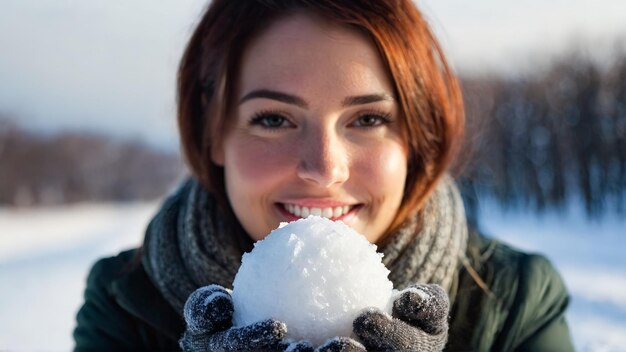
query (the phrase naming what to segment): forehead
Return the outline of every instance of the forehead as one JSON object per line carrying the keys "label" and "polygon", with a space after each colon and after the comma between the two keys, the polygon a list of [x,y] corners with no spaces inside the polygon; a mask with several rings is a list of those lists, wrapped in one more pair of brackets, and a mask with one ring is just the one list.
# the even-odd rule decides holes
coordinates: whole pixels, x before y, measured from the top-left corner
{"label": "forehead", "polygon": [[372,90],[381,90],[392,95],[391,79],[374,43],[367,35],[354,28],[335,24],[323,19],[303,14],[294,14],[277,20],[251,42],[244,52],[241,63],[239,75],[239,85],[241,94],[250,89],[272,88],[293,91],[301,91],[304,95],[308,89],[324,89],[350,91],[350,94],[368,93]]}

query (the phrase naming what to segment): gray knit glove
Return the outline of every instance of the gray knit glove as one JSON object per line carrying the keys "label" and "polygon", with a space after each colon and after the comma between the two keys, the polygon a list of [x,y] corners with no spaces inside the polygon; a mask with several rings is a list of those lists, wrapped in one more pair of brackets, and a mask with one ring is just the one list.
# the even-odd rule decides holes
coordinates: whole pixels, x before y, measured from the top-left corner
{"label": "gray knit glove", "polygon": [[336,337],[331,339],[330,339],[320,346],[314,350],[317,352],[365,352],[366,350],[364,346],[359,342],[351,338],[347,337]]}
{"label": "gray knit glove", "polygon": [[282,351],[287,350],[297,352],[308,352],[313,350],[309,343],[304,341],[293,342],[284,340],[287,331],[286,324],[273,319],[264,320],[250,325],[236,328],[232,327],[233,305],[230,293],[223,287],[216,285],[209,285],[198,289],[191,294],[184,305],[184,316],[187,326],[185,333],[179,342],[181,349],[186,352],[227,351]]}
{"label": "gray knit glove", "polygon": [[443,288],[437,285],[425,284],[418,284],[401,291],[393,306],[393,318],[377,309],[369,309],[357,317],[353,323],[353,330],[368,350],[383,351],[414,351],[427,352],[442,351],[447,341],[448,327],[449,302],[447,294]]}

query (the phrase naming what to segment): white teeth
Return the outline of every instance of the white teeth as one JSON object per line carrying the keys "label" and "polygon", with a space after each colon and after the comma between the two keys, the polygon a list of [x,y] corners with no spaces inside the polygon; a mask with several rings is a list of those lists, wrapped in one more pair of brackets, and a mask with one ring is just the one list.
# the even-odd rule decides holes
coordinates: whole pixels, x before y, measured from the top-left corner
{"label": "white teeth", "polygon": [[314,207],[310,208],[293,204],[289,204],[285,203],[284,208],[290,213],[296,216],[304,218],[308,217],[310,215],[320,216],[331,219],[334,218],[338,218],[347,213],[351,210],[351,206],[348,205],[335,207],[317,208]]}

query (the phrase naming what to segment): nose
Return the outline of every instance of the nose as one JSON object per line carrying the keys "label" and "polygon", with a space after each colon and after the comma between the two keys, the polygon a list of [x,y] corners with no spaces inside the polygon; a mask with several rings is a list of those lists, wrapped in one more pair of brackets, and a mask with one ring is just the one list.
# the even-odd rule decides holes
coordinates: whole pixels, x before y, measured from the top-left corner
{"label": "nose", "polygon": [[349,167],[348,162],[349,158],[345,144],[337,134],[333,131],[326,131],[321,130],[309,133],[301,140],[300,157],[297,172],[300,178],[310,183],[326,188],[345,182],[349,176]]}

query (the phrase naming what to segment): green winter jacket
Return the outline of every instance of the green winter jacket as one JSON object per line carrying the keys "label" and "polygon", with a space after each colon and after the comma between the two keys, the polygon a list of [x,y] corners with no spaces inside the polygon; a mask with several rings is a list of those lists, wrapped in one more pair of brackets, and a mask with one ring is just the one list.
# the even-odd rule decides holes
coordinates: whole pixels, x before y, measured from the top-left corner
{"label": "green winter jacket", "polygon": [[[447,351],[574,351],[564,315],[569,299],[561,277],[543,256],[519,252],[495,240],[471,232],[467,251],[469,262],[460,271],[451,294],[452,307]],[[153,285],[141,265],[137,265],[136,250],[131,250],[114,257],[100,260],[94,265],[88,278],[84,304],[77,315],[77,326],[74,331],[75,351],[100,350],[104,351],[179,350],[177,342],[185,327],[182,319],[164,299]]]}

